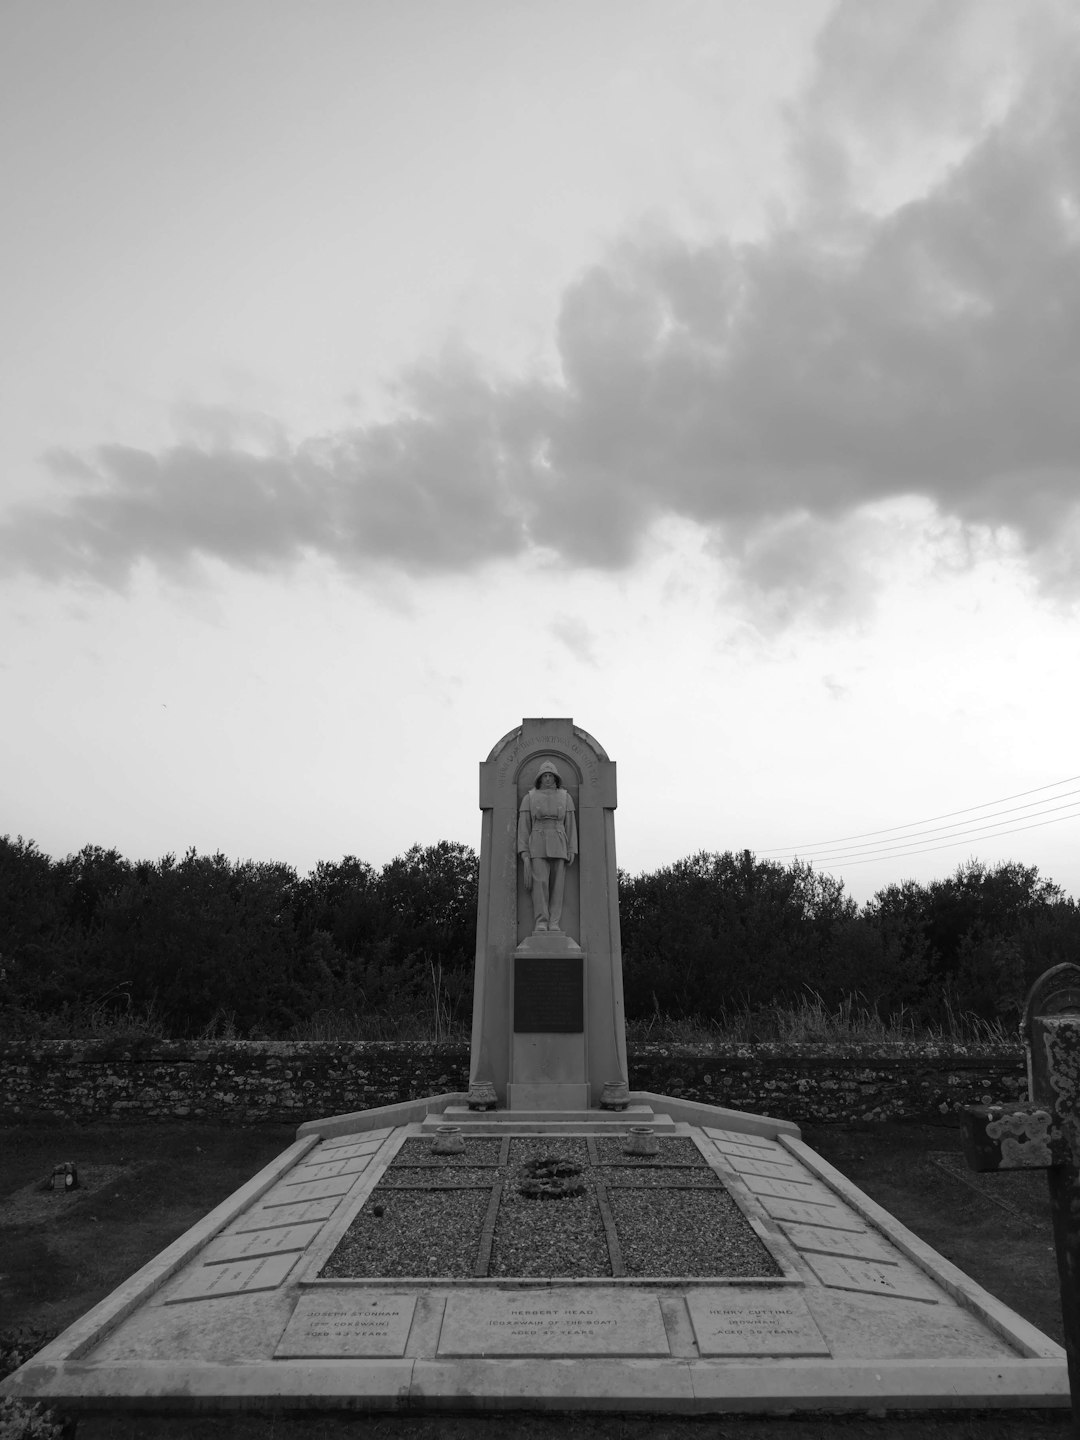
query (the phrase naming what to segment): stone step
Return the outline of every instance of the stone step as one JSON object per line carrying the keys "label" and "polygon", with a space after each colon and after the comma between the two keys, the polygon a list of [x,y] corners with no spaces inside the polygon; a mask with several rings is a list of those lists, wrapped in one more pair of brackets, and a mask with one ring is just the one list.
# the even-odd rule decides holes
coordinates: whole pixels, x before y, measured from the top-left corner
{"label": "stone step", "polygon": [[451,1105],[441,1112],[428,1114],[421,1126],[423,1133],[435,1133],[441,1124],[457,1124],[463,1135],[545,1134],[625,1134],[631,1125],[649,1125],[657,1135],[676,1133],[676,1123],[669,1115],[655,1112],[648,1105],[631,1105],[621,1112],[595,1109],[577,1111],[559,1110],[516,1110],[472,1111],[467,1106]]}

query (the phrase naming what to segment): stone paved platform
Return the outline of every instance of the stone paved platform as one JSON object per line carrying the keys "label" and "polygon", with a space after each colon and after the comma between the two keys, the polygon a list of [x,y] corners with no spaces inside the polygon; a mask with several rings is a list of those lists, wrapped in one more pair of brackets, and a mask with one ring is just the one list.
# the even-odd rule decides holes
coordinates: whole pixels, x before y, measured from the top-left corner
{"label": "stone paved platform", "polygon": [[[281,1156],[5,1382],[3,1392],[71,1407],[425,1409],[567,1408],[689,1413],[1068,1406],[1065,1352],[915,1237],[803,1143],[790,1123],[638,1094],[621,1119],[587,1113],[538,1116],[501,1111],[477,1117],[472,1133],[482,1136],[580,1136],[593,1147],[652,1118],[659,1136],[688,1140],[776,1263],[761,1277],[619,1275],[549,1278],[429,1275],[326,1279],[319,1273],[407,1140],[430,1142],[433,1126],[447,1121],[447,1097],[393,1108],[309,1124]],[[605,1220],[613,1262],[619,1238]]]}

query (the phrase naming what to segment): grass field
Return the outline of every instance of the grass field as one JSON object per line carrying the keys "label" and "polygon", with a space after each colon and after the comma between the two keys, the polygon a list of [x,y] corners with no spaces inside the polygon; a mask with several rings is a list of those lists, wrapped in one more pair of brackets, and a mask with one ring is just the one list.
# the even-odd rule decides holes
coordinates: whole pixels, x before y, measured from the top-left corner
{"label": "grass field", "polygon": [[[292,1127],[156,1126],[9,1129],[0,1131],[0,1339],[8,1364],[19,1355],[24,1358],[82,1314],[290,1143]],[[864,1128],[804,1127],[804,1138],[872,1197],[993,1293],[1060,1343],[1062,1334],[1045,1177],[1039,1173],[979,1176],[965,1172],[955,1129],[880,1124]],[[173,1417],[110,1414],[83,1416],[77,1425],[77,1440],[262,1440],[344,1440],[536,1440],[557,1435],[576,1440],[825,1440],[1033,1440],[1072,1433],[1067,1415],[1026,1413],[1009,1415],[802,1419],[669,1420],[635,1416],[391,1417],[249,1415]],[[70,1160],[77,1165],[88,1187],[67,1195],[37,1189],[55,1165]]]}

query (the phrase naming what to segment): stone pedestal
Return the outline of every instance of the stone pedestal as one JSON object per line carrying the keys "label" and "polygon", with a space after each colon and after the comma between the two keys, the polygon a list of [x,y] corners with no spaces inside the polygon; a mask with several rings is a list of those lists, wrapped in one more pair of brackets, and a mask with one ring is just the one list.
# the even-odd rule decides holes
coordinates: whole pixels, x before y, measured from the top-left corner
{"label": "stone pedestal", "polygon": [[507,1106],[513,1110],[586,1110],[590,1103],[587,1056],[586,988],[587,958],[579,945],[564,934],[542,933],[528,936],[514,952],[512,964],[510,1073],[507,1089]]}
{"label": "stone pedestal", "polygon": [[[481,844],[470,1084],[491,1081],[502,1106],[586,1109],[597,1105],[605,1083],[627,1080],[614,827],[616,767],[596,740],[569,719],[528,719],[503,737],[480,767]],[[534,933],[533,909],[518,855],[518,811],[523,796],[535,783],[539,766],[551,759],[575,805],[579,850],[576,862],[567,867],[561,933]],[[520,961],[551,960],[554,972],[575,954],[582,958],[581,1030],[518,1030],[514,1025],[515,968]],[[521,972],[526,989],[536,997],[539,980],[526,966]]]}

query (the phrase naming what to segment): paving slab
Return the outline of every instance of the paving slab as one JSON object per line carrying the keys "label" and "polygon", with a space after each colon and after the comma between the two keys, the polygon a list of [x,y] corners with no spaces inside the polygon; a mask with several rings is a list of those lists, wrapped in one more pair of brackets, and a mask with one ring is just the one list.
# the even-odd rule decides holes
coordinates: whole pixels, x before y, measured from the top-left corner
{"label": "paving slab", "polygon": [[214,1264],[206,1261],[189,1273],[185,1281],[176,1292],[170,1295],[166,1303],[173,1304],[235,1294],[278,1288],[297,1261],[296,1253],[285,1253]]}
{"label": "paving slab", "polygon": [[518,1291],[475,1291],[449,1296],[438,1349],[438,1356],[542,1356],[617,1355],[628,1357],[667,1355],[671,1354],[658,1297],[620,1290],[596,1290],[565,1293],[542,1290]]}
{"label": "paving slab", "polygon": [[749,1132],[736,1131],[705,1125],[702,1128],[705,1135],[718,1141],[765,1148],[774,1148],[774,1142],[769,1138]]}
{"label": "paving slab", "polygon": [[310,1180],[305,1177],[292,1176],[283,1181],[263,1198],[263,1208],[297,1204],[309,1200],[324,1199],[343,1195],[353,1188],[356,1176],[351,1174],[334,1176],[324,1179]]}
{"label": "paving slab", "polygon": [[802,1295],[795,1292],[749,1291],[717,1288],[692,1291],[686,1298],[699,1353],[704,1356],[783,1356],[814,1355],[829,1356],[831,1352]]}
{"label": "paving slab", "polygon": [[375,1293],[368,1291],[351,1290],[347,1292],[302,1294],[274,1353],[275,1358],[360,1358],[404,1355],[416,1305],[416,1295]]}
{"label": "paving slab", "polygon": [[363,1132],[359,1134],[332,1134],[321,1137],[318,1153],[321,1156],[328,1155],[332,1150],[335,1156],[346,1153],[357,1154],[371,1154],[377,1151],[396,1127],[385,1127],[377,1130]]}
{"label": "paving slab", "polygon": [[771,1142],[750,1137],[750,1143],[743,1143],[743,1136],[737,1141],[728,1140],[725,1134],[704,1130],[705,1135],[712,1139],[716,1147],[725,1157],[739,1156],[753,1160],[792,1164],[792,1157],[779,1146]]}
{"label": "paving slab", "polygon": [[810,1174],[801,1175],[794,1179],[780,1179],[754,1174],[741,1174],[741,1178],[747,1189],[756,1195],[783,1198],[803,1203],[810,1203],[829,1206],[838,1204],[836,1196],[815,1182]]}
{"label": "paving slab", "polygon": [[931,1304],[937,1304],[941,1295],[934,1293],[929,1285],[917,1278],[906,1273],[898,1266],[886,1266],[870,1261],[839,1256],[808,1253],[806,1259],[811,1268],[824,1285],[833,1288],[885,1295],[895,1299],[911,1299]]}
{"label": "paving slab", "polygon": [[898,1264],[900,1256],[895,1251],[890,1254],[886,1247],[871,1234],[865,1231],[848,1231],[788,1221],[780,1221],[780,1228],[798,1249],[804,1252],[840,1255],[874,1261],[884,1264]]}
{"label": "paving slab", "polygon": [[336,1157],[328,1160],[320,1160],[316,1157],[299,1166],[286,1180],[286,1184],[300,1184],[324,1179],[357,1174],[366,1168],[371,1158],[371,1154],[346,1155],[338,1157],[341,1152],[329,1152]]}
{"label": "paving slab", "polygon": [[797,1167],[792,1164],[790,1159],[781,1161],[763,1160],[733,1153],[730,1146],[722,1151],[730,1166],[739,1174],[786,1180],[791,1180],[798,1177]]}
{"label": "paving slab", "polygon": [[278,1227],[290,1227],[312,1221],[324,1221],[331,1216],[338,1207],[342,1197],[338,1195],[315,1200],[295,1201],[284,1204],[274,1203],[269,1207],[262,1205],[239,1216],[232,1227],[235,1231],[240,1232]]}
{"label": "paving slab", "polygon": [[832,1203],[821,1204],[764,1194],[759,1197],[765,1213],[774,1219],[799,1221],[823,1227],[861,1232],[866,1228],[857,1212]]}
{"label": "paving slab", "polygon": [[[72,1407],[135,1404],[149,1409],[323,1407],[376,1410],[561,1408],[709,1415],[736,1412],[1067,1406],[1065,1352],[925,1245],[806,1146],[791,1127],[722,1111],[723,1123],[707,1124],[708,1109],[679,1102],[659,1144],[696,1146],[733,1220],[775,1265],[769,1275],[602,1276],[478,1275],[458,1280],[439,1268],[440,1247],[432,1246],[431,1274],[322,1275],[356,1218],[386,1204],[382,1176],[407,1139],[426,1156],[432,1139],[433,1103],[408,1102],[401,1124],[348,1132],[340,1118],[304,1129],[303,1139],[5,1382],[0,1391]],[[550,1137],[554,1147],[577,1144],[575,1164],[599,1168],[603,1147],[596,1134],[626,1135],[630,1123],[561,1117],[523,1132],[519,1115],[486,1113],[482,1135]],[[494,1222],[519,1151],[509,1144],[492,1152],[489,1217]],[[640,1203],[686,1183],[684,1168],[654,1163]],[[536,1241],[559,1234],[560,1200],[537,1201]],[[609,1208],[595,1226],[617,1256],[619,1216]],[[430,1162],[416,1173],[437,1186],[446,1180]]]}
{"label": "paving slab", "polygon": [[215,1264],[249,1259],[257,1257],[305,1250],[324,1227],[316,1222],[225,1234],[212,1241],[203,1254],[204,1264]]}

